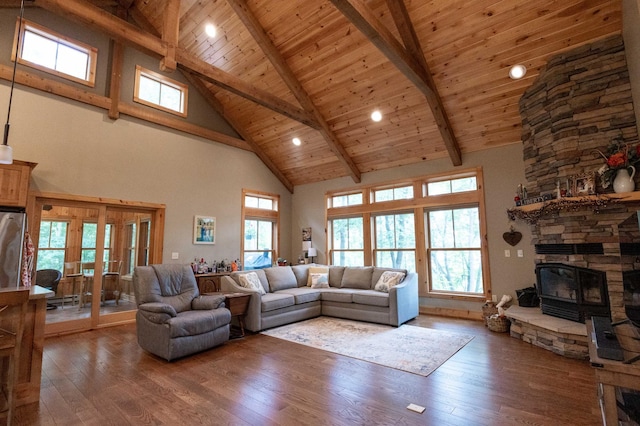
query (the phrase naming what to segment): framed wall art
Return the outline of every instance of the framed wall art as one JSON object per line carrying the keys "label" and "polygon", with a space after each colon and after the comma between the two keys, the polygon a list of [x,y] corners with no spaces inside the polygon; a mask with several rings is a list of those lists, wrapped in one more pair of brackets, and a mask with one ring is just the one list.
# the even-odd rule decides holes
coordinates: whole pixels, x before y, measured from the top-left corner
{"label": "framed wall art", "polygon": [[595,194],[595,175],[592,171],[591,173],[584,173],[573,176],[573,182],[572,195],[577,196],[590,195]]}
{"label": "framed wall art", "polygon": [[196,215],[194,219],[193,236],[193,244],[215,244],[216,222],[216,218],[208,216],[200,216]]}

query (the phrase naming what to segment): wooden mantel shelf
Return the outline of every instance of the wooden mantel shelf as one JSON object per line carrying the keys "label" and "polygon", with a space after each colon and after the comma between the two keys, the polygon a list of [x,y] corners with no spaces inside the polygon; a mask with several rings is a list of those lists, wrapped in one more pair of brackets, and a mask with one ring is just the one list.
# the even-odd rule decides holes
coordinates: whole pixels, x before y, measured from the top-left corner
{"label": "wooden mantel shelf", "polygon": [[596,211],[600,208],[605,207],[609,204],[618,203],[640,202],[640,191],[623,193],[616,193],[589,195],[578,197],[568,197],[557,199],[521,206],[514,207],[506,210],[510,220],[523,220],[531,224],[536,223],[538,219],[550,213],[558,212],[564,210],[575,210],[583,208],[591,208]]}

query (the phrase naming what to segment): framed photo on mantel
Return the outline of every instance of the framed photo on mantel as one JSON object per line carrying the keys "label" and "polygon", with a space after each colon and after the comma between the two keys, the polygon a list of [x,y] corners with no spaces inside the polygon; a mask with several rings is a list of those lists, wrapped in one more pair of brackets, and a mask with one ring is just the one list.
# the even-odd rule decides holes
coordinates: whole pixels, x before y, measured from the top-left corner
{"label": "framed photo on mantel", "polygon": [[216,217],[204,216],[200,216],[196,215],[194,219],[193,240],[193,244],[215,244],[216,221]]}
{"label": "framed photo on mantel", "polygon": [[572,196],[579,196],[590,195],[595,194],[595,174],[593,172],[580,174],[573,176],[573,181]]}

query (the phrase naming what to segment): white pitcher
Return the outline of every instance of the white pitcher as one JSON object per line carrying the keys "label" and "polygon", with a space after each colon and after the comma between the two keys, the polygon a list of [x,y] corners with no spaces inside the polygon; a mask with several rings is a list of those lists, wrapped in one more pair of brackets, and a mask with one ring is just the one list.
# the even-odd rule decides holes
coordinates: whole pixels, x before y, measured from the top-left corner
{"label": "white pitcher", "polygon": [[[613,182],[614,193],[630,192],[634,191],[635,187],[635,183],[633,179],[635,175],[636,171],[635,166],[628,166],[628,167],[620,169],[616,172],[616,176]],[[628,169],[631,169],[632,171],[631,175],[629,175]]]}

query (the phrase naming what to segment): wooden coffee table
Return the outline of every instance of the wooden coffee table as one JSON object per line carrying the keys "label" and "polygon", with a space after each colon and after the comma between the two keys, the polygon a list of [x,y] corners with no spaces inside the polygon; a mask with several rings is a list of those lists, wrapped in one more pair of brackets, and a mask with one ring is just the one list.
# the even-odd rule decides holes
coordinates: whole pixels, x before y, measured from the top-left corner
{"label": "wooden coffee table", "polygon": [[203,293],[206,295],[221,295],[225,296],[225,307],[230,310],[232,317],[237,317],[239,325],[240,332],[230,336],[230,338],[240,338],[245,336],[244,325],[244,317],[246,314],[251,295],[243,293],[221,292],[215,292],[211,293]]}

